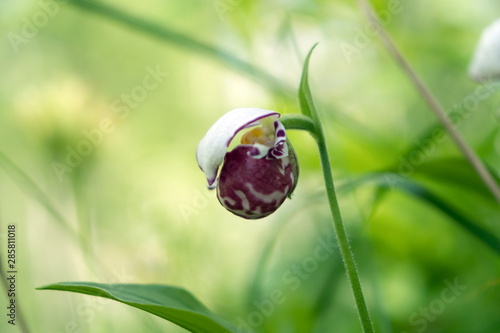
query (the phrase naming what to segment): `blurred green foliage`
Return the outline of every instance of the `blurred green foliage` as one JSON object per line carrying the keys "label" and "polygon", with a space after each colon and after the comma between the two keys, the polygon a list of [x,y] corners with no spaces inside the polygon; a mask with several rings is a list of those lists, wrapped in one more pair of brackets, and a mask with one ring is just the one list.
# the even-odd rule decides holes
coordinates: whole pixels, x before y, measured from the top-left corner
{"label": "blurred green foliage", "polygon": [[[0,233],[4,238],[7,224],[18,225],[20,307],[32,332],[184,332],[181,328],[138,310],[85,296],[34,291],[35,287],[59,281],[96,281],[106,283],[160,283],[184,287],[226,320],[242,327],[255,326],[255,332],[359,332],[359,323],[338,252],[327,245],[331,236],[330,217],[314,142],[305,132],[289,133],[301,165],[301,177],[293,197],[275,215],[260,221],[244,221],[226,212],[207,189],[194,157],[195,146],[213,121],[232,108],[254,106],[286,113],[300,112],[296,95],[304,55],[315,42],[319,42],[310,65],[310,83],[327,137],[343,215],[377,332],[494,332],[500,327],[498,246],[500,207],[449,139],[432,135],[439,127],[431,112],[371,32],[355,1],[189,1],[99,2],[167,31],[179,33],[176,40],[123,24],[83,6],[52,0],[26,2],[6,1],[1,2],[0,95]],[[481,30],[499,16],[500,4],[495,0],[422,2],[401,0],[397,13],[389,11],[394,1],[373,1],[391,36],[448,111],[459,115],[458,128],[499,180],[500,172],[500,84],[488,83],[486,88],[468,79],[466,70]],[[346,44],[353,53],[345,54]]]}

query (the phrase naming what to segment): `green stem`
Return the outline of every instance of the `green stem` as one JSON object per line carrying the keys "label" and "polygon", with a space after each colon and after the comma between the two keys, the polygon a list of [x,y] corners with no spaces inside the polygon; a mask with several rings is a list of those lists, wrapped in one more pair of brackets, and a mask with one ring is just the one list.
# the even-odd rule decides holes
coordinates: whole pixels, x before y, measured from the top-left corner
{"label": "green stem", "polygon": [[322,128],[319,124],[316,128],[317,142],[320,156],[327,195],[333,220],[333,226],[336,236],[346,272],[351,285],[362,326],[365,333],[374,332],[374,330],[366,304],[361,285],[353,254],[343,222],[333,180],[329,155],[326,144]]}
{"label": "green stem", "polygon": [[[363,328],[363,332],[368,333],[375,332],[373,327],[369,314],[364,297],[352,250],[350,247],[347,234],[343,222],[333,180],[333,177],[330,165],[330,160],[323,131],[319,119],[312,120],[308,117],[300,115],[283,115],[280,120],[287,129],[298,129],[308,131],[316,140],[319,150],[327,195],[330,208],[333,219],[333,228],[335,232],[341,255],[348,278],[350,282],[361,323]],[[315,118],[318,117],[314,112]]]}
{"label": "green stem", "polygon": [[286,129],[298,129],[308,131],[315,139],[318,146],[328,200],[333,220],[333,228],[336,236],[344,266],[351,286],[364,333],[373,333],[374,329],[367,308],[353,254],[343,222],[333,180],[329,156],[323,131],[319,119],[317,119],[317,114],[313,111],[314,120],[308,117],[300,115],[283,115],[280,120],[284,125]]}
{"label": "green stem", "polygon": [[303,130],[308,131],[316,140],[316,131],[315,126],[313,122],[309,117],[301,115],[295,114],[285,114],[280,117],[280,121],[286,129]]}
{"label": "green stem", "polygon": [[362,327],[364,333],[373,333],[374,329],[369,314],[366,304],[361,286],[358,272],[356,266],[353,253],[350,247],[346,231],[343,223],[334,185],[329,156],[325,138],[320,119],[315,107],[311,93],[308,80],[308,70],[310,57],[317,44],[315,44],[309,52],[305,60],[301,81],[299,87],[299,102],[303,116],[296,115],[284,117],[285,129],[288,121],[293,127],[290,128],[307,130],[312,134],[317,143],[319,150],[327,195],[333,220],[333,228],[336,236],[344,266],[351,286]]}

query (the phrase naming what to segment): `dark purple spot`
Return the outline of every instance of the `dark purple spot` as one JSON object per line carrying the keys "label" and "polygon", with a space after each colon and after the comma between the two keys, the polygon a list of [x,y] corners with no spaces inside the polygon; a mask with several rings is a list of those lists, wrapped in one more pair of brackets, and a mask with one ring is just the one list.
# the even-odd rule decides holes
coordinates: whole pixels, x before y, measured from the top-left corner
{"label": "dark purple spot", "polygon": [[251,156],[255,156],[260,154],[260,150],[258,148],[254,147],[252,147],[248,153]]}
{"label": "dark purple spot", "polygon": [[277,137],[285,137],[286,135],[284,130],[282,129],[280,129],[277,133]]}

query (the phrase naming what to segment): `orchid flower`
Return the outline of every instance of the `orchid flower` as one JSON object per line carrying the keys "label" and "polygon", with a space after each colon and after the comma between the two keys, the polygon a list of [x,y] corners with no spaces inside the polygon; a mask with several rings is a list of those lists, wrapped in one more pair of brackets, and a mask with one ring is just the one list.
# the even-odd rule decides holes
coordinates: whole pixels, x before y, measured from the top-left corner
{"label": "orchid flower", "polygon": [[[196,154],[199,167],[205,173],[209,188],[216,188],[218,201],[228,210],[238,216],[249,219],[255,219],[262,218],[271,214],[290,196],[297,182],[298,172],[298,166],[297,159],[292,147],[287,140],[284,126],[279,120],[280,114],[273,111],[254,108],[239,108],[228,112],[216,121],[201,140],[198,145]],[[241,138],[241,142],[230,151],[227,150],[233,139],[241,131],[246,131]]]}

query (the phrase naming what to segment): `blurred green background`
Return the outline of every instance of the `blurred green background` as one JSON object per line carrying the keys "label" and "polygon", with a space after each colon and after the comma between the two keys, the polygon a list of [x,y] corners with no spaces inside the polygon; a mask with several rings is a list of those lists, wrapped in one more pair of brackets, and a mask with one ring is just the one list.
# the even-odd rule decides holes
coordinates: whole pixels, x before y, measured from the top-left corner
{"label": "blurred green background", "polygon": [[[148,0],[136,3],[115,0],[98,2],[180,34],[155,36],[81,6],[53,0],[29,1],[3,0],[0,4],[0,69],[0,226],[2,263],[8,223],[17,225],[19,307],[31,332],[186,332],[179,327],[122,304],[81,295],[35,290],[38,286],[61,281],[96,281],[110,283],[160,283],[185,287],[220,316],[240,326],[240,332],[316,332],[360,332],[360,327],[350,290],[337,249],[329,245],[332,229],[316,147],[306,132],[289,132],[300,161],[301,175],[294,197],[269,218],[249,222],[226,212],[206,186],[204,175],[196,166],[195,147],[208,128],[222,114],[237,107],[259,107],[285,113],[299,113],[296,95],[304,56],[314,43],[320,42],[311,59],[310,84],[326,132],[343,213],[371,314],[378,332],[497,332],[500,325],[499,257],[500,208],[448,137],[433,140],[432,130],[440,130],[436,119],[373,34],[355,1]],[[496,176],[500,175],[500,84],[472,82],[466,70],[482,29],[500,16],[500,2],[493,0],[465,1],[400,1],[373,1],[391,36],[449,113],[453,113],[460,131]],[[276,290],[284,296],[270,309],[260,309]],[[20,333],[20,326],[10,327],[2,314],[1,328]],[[314,256],[320,246],[328,254],[323,261]],[[3,309],[8,299],[3,291],[0,298]]]}

